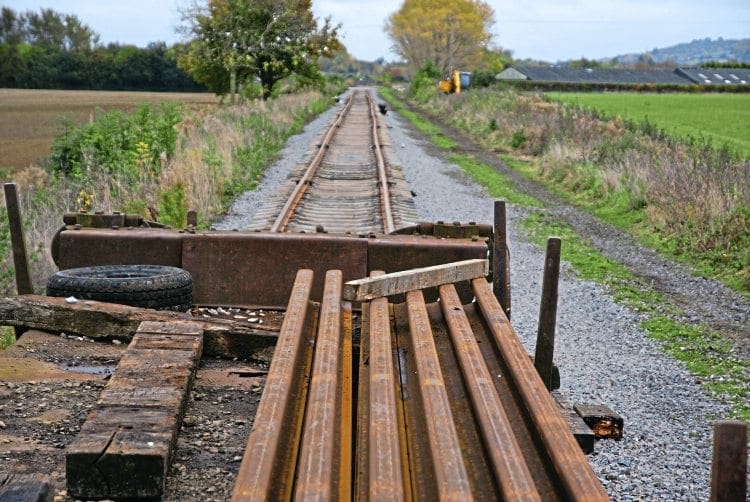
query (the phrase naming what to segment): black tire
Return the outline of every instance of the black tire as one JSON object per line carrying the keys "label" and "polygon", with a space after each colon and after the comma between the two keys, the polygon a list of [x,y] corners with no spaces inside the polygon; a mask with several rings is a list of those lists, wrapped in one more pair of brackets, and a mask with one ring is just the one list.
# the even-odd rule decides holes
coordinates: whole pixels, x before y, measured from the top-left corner
{"label": "black tire", "polygon": [[57,297],[70,297],[122,304],[137,307],[164,310],[187,311],[192,305],[192,278],[188,272],[180,268],[154,265],[114,265],[89,267],[61,270],[49,278],[46,289],[46,295]]}

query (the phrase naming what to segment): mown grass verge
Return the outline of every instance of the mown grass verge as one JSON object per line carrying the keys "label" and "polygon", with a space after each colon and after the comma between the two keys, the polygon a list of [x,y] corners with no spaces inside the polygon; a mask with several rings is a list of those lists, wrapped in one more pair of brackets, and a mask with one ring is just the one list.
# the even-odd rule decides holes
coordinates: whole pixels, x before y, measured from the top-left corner
{"label": "mown grass verge", "polygon": [[[679,313],[665,308],[663,296],[640,281],[621,264],[604,256],[587,243],[568,225],[551,219],[542,210],[536,210],[522,224],[533,242],[543,248],[549,235],[559,236],[563,242],[561,255],[563,260],[567,261],[581,278],[599,283],[607,287],[617,302],[648,315],[648,320],[641,323],[641,328],[653,339],[660,343],[663,351],[682,363],[697,377],[704,388],[715,397],[731,406],[731,415],[750,423],[750,361],[737,358],[731,351],[731,343],[705,326],[693,326],[675,321],[668,315]],[[525,206],[542,207],[540,202],[517,191],[509,180],[491,167],[477,162],[469,156],[448,153],[447,158],[457,164],[479,183],[486,187],[492,196],[505,198],[509,202]],[[537,179],[533,162],[505,156],[504,161],[529,177]],[[414,113],[403,114],[404,107],[392,93],[380,92],[392,106],[416,127],[413,116],[421,122],[427,122]],[[602,204],[602,211],[606,210],[606,204]],[[430,140],[440,134],[432,134]]]}

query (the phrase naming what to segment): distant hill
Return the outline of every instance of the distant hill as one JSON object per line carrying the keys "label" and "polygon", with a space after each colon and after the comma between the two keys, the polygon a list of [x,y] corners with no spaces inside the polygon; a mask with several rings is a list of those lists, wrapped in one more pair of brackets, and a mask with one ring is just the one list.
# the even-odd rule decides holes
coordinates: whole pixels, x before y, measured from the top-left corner
{"label": "distant hill", "polygon": [[[697,66],[710,61],[734,61],[746,63],[750,63],[750,38],[729,40],[720,37],[715,40],[707,38],[679,44],[665,48],[656,48],[649,52],[645,53],[654,63],[672,62],[684,66]],[[644,61],[644,54],[627,54],[614,57],[611,61],[622,64],[636,64]]]}

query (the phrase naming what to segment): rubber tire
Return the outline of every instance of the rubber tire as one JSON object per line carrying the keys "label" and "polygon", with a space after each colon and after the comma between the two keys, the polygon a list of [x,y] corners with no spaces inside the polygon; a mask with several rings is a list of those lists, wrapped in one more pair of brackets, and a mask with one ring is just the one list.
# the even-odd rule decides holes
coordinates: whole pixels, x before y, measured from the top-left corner
{"label": "rubber tire", "polygon": [[105,266],[86,267],[62,270],[50,277],[47,283],[46,295],[56,297],[72,297],[160,310],[187,311],[192,307],[192,278],[188,272],[180,268],[155,265],[113,265]]}

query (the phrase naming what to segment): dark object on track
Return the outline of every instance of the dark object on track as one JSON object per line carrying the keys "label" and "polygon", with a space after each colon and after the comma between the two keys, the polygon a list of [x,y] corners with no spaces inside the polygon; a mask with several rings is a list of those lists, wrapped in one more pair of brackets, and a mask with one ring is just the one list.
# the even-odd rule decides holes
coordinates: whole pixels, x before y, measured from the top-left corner
{"label": "dark object on track", "polygon": [[387,109],[387,105],[383,103],[382,103],[378,105],[380,113],[383,115],[386,115],[388,110]]}
{"label": "dark object on track", "polygon": [[86,267],[62,270],[50,277],[47,283],[46,295],[57,297],[72,297],[161,310],[187,311],[192,305],[192,278],[187,271],[174,267],[151,265],[109,265],[105,266]]}

